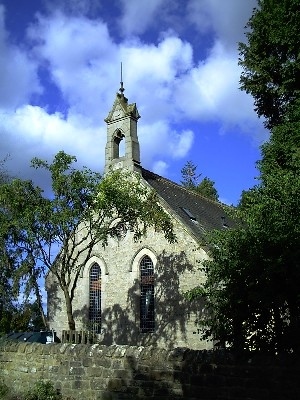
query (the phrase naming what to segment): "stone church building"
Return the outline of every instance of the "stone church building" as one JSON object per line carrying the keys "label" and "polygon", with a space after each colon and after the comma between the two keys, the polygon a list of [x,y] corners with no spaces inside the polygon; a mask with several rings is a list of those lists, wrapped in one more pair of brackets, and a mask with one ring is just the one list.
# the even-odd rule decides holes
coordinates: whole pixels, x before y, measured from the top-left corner
{"label": "stone church building", "polygon": [[[171,244],[165,238],[163,234],[150,229],[145,237],[136,242],[129,231],[121,238],[110,238],[105,248],[100,244],[94,249],[90,258],[81,272],[73,302],[73,307],[77,330],[93,329],[102,344],[156,345],[164,348],[185,347],[203,349],[213,347],[211,342],[201,341],[197,323],[205,310],[204,303],[187,301],[182,294],[206,279],[200,265],[209,256],[199,240],[206,231],[214,228],[224,229],[224,211],[221,204],[190,191],[179,185],[142,167],[137,127],[137,122],[140,117],[136,104],[129,104],[123,92],[123,83],[121,88],[105,121],[107,125],[107,140],[105,152],[105,172],[112,168],[123,168],[141,175],[143,183],[156,191],[161,205],[172,218],[177,241]],[[50,273],[45,281],[48,292],[48,315],[50,328],[55,330],[58,336],[68,327],[63,295],[59,288],[54,292],[49,290],[55,283]],[[125,143],[125,156],[121,155],[120,146]]]}

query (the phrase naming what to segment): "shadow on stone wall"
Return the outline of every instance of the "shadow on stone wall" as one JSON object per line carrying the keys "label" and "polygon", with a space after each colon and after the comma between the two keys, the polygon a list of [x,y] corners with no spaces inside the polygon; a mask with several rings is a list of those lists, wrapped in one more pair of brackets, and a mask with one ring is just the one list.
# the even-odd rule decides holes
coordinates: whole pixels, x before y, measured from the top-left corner
{"label": "shadow on stone wall", "polygon": [[186,300],[180,287],[180,275],[193,271],[195,267],[189,263],[184,252],[169,255],[164,251],[158,258],[155,275],[155,333],[140,333],[140,284],[137,278],[127,294],[127,304],[124,309],[117,303],[111,307],[106,309],[102,315],[104,330],[102,343],[108,345],[115,343],[118,344],[141,345],[155,345],[159,339],[166,343],[168,348],[172,348],[175,340],[185,340],[187,335],[186,328],[186,321],[192,312],[196,314],[196,318],[200,318],[201,310],[203,305]]}
{"label": "shadow on stone wall", "polygon": [[[54,321],[56,312],[61,312],[62,310],[62,302],[61,298],[58,297],[58,291],[59,287],[57,283],[50,277],[50,273],[46,276],[45,283],[47,294],[47,314],[48,321]],[[60,335],[62,333],[60,332],[56,332]],[[51,303],[51,307],[48,306]]]}
{"label": "shadow on stone wall", "polygon": [[[160,399],[181,399],[186,398],[183,394],[185,389],[182,380],[182,374],[174,371],[173,361],[172,356],[169,358],[167,349],[156,349],[152,347],[148,347],[143,349],[138,358],[135,353],[137,349],[126,350],[126,355],[123,366],[126,369],[122,371],[118,369],[114,371],[114,376],[109,378],[107,384],[107,389],[102,393],[103,398],[111,400],[119,398],[126,399],[145,399],[149,398]],[[174,352],[176,361],[181,363],[186,349],[179,349]],[[130,350],[133,353],[130,355]]]}
{"label": "shadow on stone wall", "polygon": [[114,345],[110,346],[98,345],[89,345],[22,343],[0,340],[0,381],[21,393],[28,390],[39,380],[51,380],[63,396],[78,400],[100,400],[161,399],[168,400],[181,399],[256,400],[298,400],[300,391],[299,370],[299,354],[276,357],[250,354],[245,358],[238,358],[226,351],[202,351],[179,348],[168,350],[156,347],[128,346]]}
{"label": "shadow on stone wall", "polygon": [[[173,348],[175,341],[185,341],[187,337],[187,329],[186,322],[192,313],[195,320],[200,319],[204,305],[201,301],[191,302],[186,299],[183,294],[183,290],[180,286],[180,282],[185,273],[192,273],[196,267],[189,262],[184,252],[177,254],[169,254],[164,250],[158,257],[155,273],[155,331],[152,333],[141,333],[140,328],[140,284],[139,279],[135,279],[127,294],[126,307],[117,302],[111,307],[106,308],[102,314],[102,332],[99,339],[101,344],[109,345],[114,344],[141,345],[143,346],[152,345],[156,346],[159,338],[160,346],[164,343],[167,348]],[[55,317],[54,308],[60,312],[64,306],[57,294],[58,288],[57,283],[48,281],[47,285],[48,297],[51,304],[49,312],[49,317],[53,320]],[[83,322],[83,329],[89,330],[89,324],[88,320],[89,312],[88,306],[84,305],[81,309],[74,309],[73,313],[75,320]],[[188,329],[194,329],[194,334],[198,336],[197,325]],[[114,279],[111,275],[110,279]],[[120,297],[122,292],[120,289]]]}
{"label": "shadow on stone wall", "polygon": [[110,400],[119,399],[145,399],[149,398],[169,400],[190,399],[198,399],[239,400],[243,399],[260,400],[299,400],[300,384],[297,375],[299,371],[299,358],[288,355],[280,359],[274,357],[248,355],[248,358],[242,358],[238,360],[228,351],[203,351],[180,348],[169,350],[150,347],[146,347],[137,355],[138,348],[121,349],[116,346],[117,352],[124,352],[122,369],[118,369],[118,362],[114,372],[107,382],[107,387],[102,394],[104,399]]}

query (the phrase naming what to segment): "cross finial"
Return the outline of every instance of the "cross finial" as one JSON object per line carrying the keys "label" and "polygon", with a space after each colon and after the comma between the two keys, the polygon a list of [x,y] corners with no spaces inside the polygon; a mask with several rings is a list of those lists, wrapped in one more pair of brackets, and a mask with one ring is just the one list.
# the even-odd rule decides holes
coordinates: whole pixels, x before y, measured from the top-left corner
{"label": "cross finial", "polygon": [[124,91],[125,90],[123,86],[123,82],[122,69],[122,61],[121,63],[121,78],[120,85],[121,85],[119,90],[121,93],[122,95]]}

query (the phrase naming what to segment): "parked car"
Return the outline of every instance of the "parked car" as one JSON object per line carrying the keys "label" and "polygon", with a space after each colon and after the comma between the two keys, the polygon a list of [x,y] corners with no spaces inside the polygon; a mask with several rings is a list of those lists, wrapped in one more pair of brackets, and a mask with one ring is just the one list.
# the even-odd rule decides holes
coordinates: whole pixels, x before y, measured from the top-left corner
{"label": "parked car", "polygon": [[56,342],[57,343],[61,342],[54,331],[41,331],[39,332],[21,332],[15,333],[15,332],[5,335],[4,338],[10,340],[14,340],[23,342],[38,343],[47,344]]}

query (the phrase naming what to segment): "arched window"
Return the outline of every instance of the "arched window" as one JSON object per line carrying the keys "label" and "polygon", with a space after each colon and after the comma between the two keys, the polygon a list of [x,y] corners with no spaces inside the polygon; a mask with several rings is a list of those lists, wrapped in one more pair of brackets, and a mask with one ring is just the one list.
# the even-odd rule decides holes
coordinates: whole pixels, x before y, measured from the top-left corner
{"label": "arched window", "polygon": [[90,269],[89,284],[89,321],[90,329],[95,333],[101,333],[101,270],[98,264],[94,263]]}
{"label": "arched window", "polygon": [[124,156],[125,154],[125,140],[123,140],[125,136],[121,131],[122,130],[117,130],[114,135],[113,142],[113,158],[116,159]]}
{"label": "arched window", "polygon": [[154,269],[152,260],[149,256],[145,255],[142,259],[140,263],[140,319],[140,324],[141,332],[154,332],[155,322],[154,296]]}

